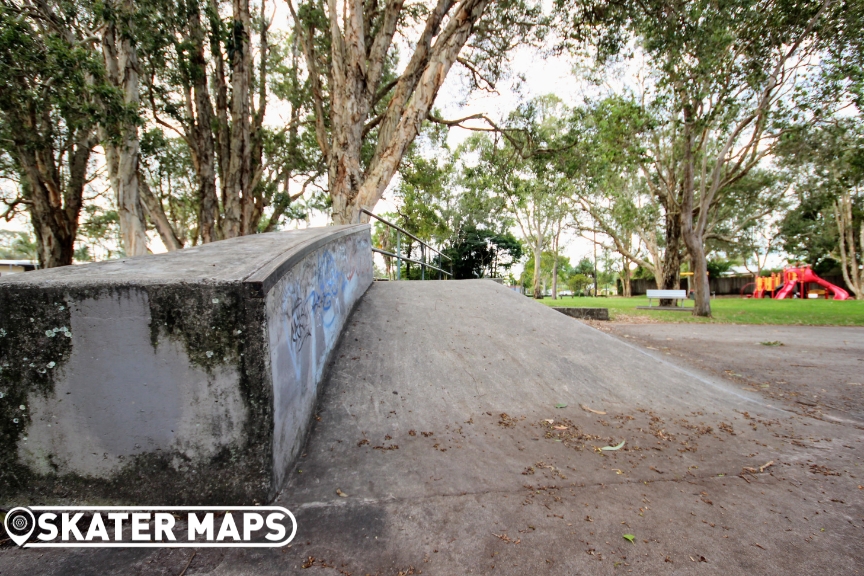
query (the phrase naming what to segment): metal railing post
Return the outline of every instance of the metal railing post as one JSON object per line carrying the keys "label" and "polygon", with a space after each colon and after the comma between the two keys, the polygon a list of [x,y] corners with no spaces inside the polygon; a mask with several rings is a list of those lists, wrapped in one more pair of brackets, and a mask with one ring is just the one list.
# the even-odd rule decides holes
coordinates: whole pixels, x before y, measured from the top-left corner
{"label": "metal railing post", "polygon": [[401,233],[397,231],[396,236],[396,248],[397,262],[396,281],[401,279]]}
{"label": "metal railing post", "polygon": [[[401,280],[401,272],[402,260],[415,263],[421,267],[421,278],[425,280],[426,268],[431,268],[438,271],[440,280],[445,276],[453,276],[453,260],[411,233],[361,207],[360,212],[383,223],[395,231],[396,237],[395,253],[387,251],[381,248],[371,247],[372,252],[381,254],[386,258],[396,258],[396,279]],[[410,253],[406,256],[402,256],[401,243],[401,238],[403,234],[416,241],[421,246],[421,260],[412,259]],[[444,257],[450,262],[450,271],[442,269]],[[435,257],[431,256],[427,260],[427,249],[437,254],[437,267]]]}

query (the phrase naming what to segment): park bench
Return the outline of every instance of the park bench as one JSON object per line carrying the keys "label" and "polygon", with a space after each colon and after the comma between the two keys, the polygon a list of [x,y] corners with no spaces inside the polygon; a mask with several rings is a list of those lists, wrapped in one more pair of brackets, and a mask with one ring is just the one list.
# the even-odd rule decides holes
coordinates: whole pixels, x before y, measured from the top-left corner
{"label": "park bench", "polygon": [[685,311],[692,309],[681,306],[652,306],[652,299],[667,300],[678,300],[687,301],[687,294],[685,290],[647,290],[646,294],[649,300],[649,306],[636,307],[639,309],[669,310],[678,311]]}

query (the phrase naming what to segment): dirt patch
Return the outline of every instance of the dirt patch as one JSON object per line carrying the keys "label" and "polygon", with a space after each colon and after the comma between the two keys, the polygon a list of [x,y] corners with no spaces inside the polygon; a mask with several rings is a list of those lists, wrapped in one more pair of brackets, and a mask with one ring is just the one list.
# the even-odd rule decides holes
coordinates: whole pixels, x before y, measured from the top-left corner
{"label": "dirt patch", "polygon": [[817,417],[828,415],[855,420],[864,425],[864,329],[843,327],[699,325],[690,324],[602,323],[593,322],[592,326],[661,355],[668,360],[718,376],[749,392],[756,392],[787,409]]}

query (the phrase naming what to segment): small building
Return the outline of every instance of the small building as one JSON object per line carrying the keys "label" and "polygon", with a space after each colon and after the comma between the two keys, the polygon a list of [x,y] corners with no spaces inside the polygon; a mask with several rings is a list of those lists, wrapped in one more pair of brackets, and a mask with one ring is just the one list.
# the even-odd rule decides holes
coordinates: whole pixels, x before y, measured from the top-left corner
{"label": "small building", "polygon": [[0,260],[0,276],[3,276],[35,270],[37,266],[34,262],[27,260]]}

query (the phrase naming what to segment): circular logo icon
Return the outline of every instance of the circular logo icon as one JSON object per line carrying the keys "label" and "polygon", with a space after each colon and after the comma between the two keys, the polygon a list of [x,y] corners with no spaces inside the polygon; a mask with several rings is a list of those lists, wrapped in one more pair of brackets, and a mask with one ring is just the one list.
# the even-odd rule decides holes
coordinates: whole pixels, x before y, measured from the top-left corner
{"label": "circular logo icon", "polygon": [[31,511],[26,508],[20,507],[15,508],[8,512],[5,518],[5,527],[9,536],[18,546],[22,546],[28,539],[32,533],[35,527],[35,518]]}

